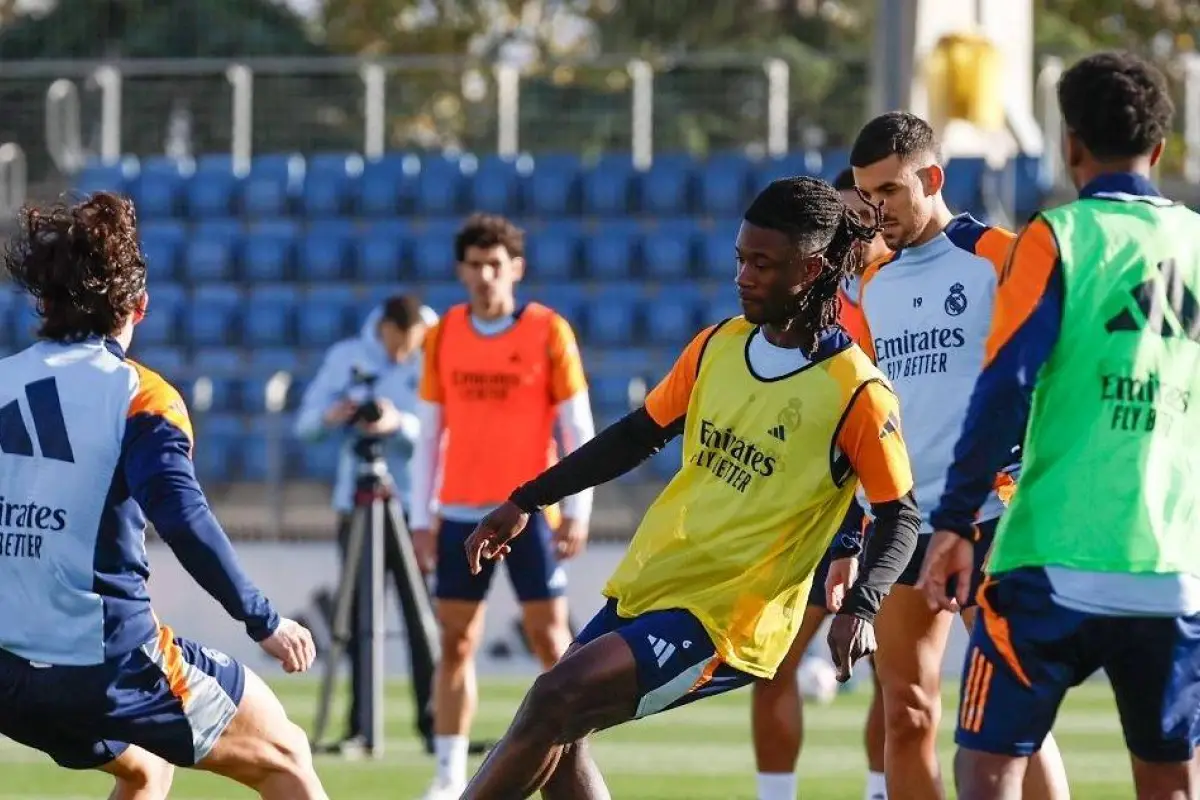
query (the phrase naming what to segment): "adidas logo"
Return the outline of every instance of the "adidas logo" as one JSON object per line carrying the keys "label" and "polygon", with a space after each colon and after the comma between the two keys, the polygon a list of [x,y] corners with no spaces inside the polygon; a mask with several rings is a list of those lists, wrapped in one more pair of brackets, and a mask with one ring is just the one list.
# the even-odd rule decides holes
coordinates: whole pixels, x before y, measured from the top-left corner
{"label": "adidas logo", "polygon": [[[1200,303],[1193,292],[1184,284],[1174,258],[1157,264],[1158,274],[1133,288],[1131,294],[1134,302],[1118,313],[1107,322],[1105,327],[1108,332],[1147,330],[1164,338],[1184,337],[1200,344]],[[1135,308],[1140,313],[1141,321],[1134,312]]]}
{"label": "adidas logo", "polygon": [[899,428],[899,421],[895,416],[895,415],[889,412],[888,418],[886,419],[879,436],[880,440],[884,439],[890,434],[898,432]]}
{"label": "adidas logo", "polygon": [[647,639],[654,651],[658,666],[662,667],[676,650],[675,645],[652,635],[648,635]]}
{"label": "adidas logo", "polygon": [[769,435],[781,441],[786,441],[786,428],[781,424],[768,430]]}

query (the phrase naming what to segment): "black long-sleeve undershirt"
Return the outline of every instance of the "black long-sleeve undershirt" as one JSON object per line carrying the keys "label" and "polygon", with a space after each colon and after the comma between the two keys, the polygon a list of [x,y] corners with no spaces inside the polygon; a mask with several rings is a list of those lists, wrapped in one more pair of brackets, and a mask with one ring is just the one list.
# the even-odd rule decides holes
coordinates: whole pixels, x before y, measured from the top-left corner
{"label": "black long-sleeve undershirt", "polygon": [[[914,495],[910,492],[898,500],[870,505],[875,527],[867,539],[865,561],[861,574],[843,602],[838,614],[855,616],[872,622],[886,595],[912,559],[916,548],[921,519]],[[851,511],[858,506],[859,518],[858,528],[861,532],[862,511],[857,502],[852,502]],[[834,557],[840,556],[835,544]]]}

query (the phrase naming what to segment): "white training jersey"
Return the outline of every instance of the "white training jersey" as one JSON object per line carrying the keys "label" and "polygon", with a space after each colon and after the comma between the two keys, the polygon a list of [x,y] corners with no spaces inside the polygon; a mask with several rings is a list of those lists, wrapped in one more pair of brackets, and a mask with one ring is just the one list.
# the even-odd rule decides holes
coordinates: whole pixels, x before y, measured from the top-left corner
{"label": "white training jersey", "polygon": [[[887,376],[900,400],[901,422],[914,474],[914,494],[923,517],[921,533],[932,533],[928,518],[940,499],[976,380],[982,368],[999,273],[1014,234],[984,224],[967,215],[959,215],[931,242],[904,250],[867,268],[860,283],[858,305],[865,328],[860,344]],[[980,513],[980,522],[999,517],[1004,507],[993,490]]]}

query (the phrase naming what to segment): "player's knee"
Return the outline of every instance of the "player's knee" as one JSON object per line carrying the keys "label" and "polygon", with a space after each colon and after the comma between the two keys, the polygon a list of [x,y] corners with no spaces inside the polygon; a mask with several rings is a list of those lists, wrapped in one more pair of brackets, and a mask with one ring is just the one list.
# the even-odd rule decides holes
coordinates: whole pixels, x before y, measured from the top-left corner
{"label": "player's knee", "polygon": [[795,670],[779,670],[773,678],[769,679],[758,680],[753,683],[752,691],[755,697],[770,701],[780,701],[794,697],[798,698],[800,694],[798,676]]}
{"label": "player's knee", "polygon": [[476,638],[467,630],[448,628],[443,628],[440,636],[441,642],[442,659],[445,664],[452,667],[460,666],[470,661],[473,657],[478,645]]}
{"label": "player's knee", "polygon": [[915,684],[910,684],[892,689],[884,689],[884,715],[886,734],[889,740],[899,743],[925,739],[936,734],[940,709],[940,698]]}
{"label": "player's knee", "polygon": [[313,769],[313,763],[311,750],[307,735],[299,726],[289,720],[276,728],[270,739],[263,742],[263,746],[259,749],[259,767],[264,776],[275,776],[282,775],[303,778],[309,775]]}
{"label": "player's knee", "polygon": [[585,690],[560,665],[541,674],[535,680],[529,692],[527,721],[558,744],[565,744],[583,737],[577,723],[584,713]]}
{"label": "player's knee", "polygon": [[117,797],[143,797],[166,798],[170,790],[174,774],[174,765],[162,760],[146,758],[131,764],[117,777]]}

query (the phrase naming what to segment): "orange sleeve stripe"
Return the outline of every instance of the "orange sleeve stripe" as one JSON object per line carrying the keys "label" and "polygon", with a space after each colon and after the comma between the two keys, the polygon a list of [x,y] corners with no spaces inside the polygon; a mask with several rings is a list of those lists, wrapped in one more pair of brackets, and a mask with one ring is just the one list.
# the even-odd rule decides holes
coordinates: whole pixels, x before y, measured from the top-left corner
{"label": "orange sleeve stripe", "polygon": [[185,404],[179,392],[157,373],[133,361],[127,361],[133,366],[139,377],[139,387],[131,401],[127,414],[130,418],[142,414],[158,416],[166,420],[181,430],[187,437],[189,441],[194,443],[194,431]]}
{"label": "orange sleeve stripe", "polygon": [[671,370],[646,396],[644,405],[649,416],[661,426],[666,427],[685,415],[690,401],[692,390],[695,384],[703,351],[709,339],[719,326],[714,324],[705,329],[691,340],[674,364]]}
{"label": "orange sleeve stripe", "polygon": [[849,460],[870,503],[882,503],[897,500],[912,490],[914,484],[909,457],[900,426],[899,405],[896,396],[878,381],[872,381],[859,390],[854,398],[838,432],[837,444]]}
{"label": "orange sleeve stripe", "polygon": [[976,244],[976,255],[985,258],[990,261],[998,276],[1003,270],[1016,237],[1013,233],[1005,229],[989,227],[979,238]]}
{"label": "orange sleeve stripe", "polygon": [[861,324],[859,335],[854,339],[860,347],[874,363],[877,359],[867,315],[864,304],[867,286],[891,260],[895,259],[895,254],[893,253],[866,266],[859,283],[859,296],[856,303],[857,315]]}
{"label": "orange sleeve stripe", "polygon": [[863,313],[857,302],[857,298],[849,298],[840,288],[841,306],[840,323],[854,341],[864,348],[863,342],[869,339],[866,323]]}
{"label": "orange sleeve stripe", "polygon": [[985,367],[991,364],[997,354],[1031,316],[1044,294],[1058,258],[1058,248],[1049,226],[1039,218],[1030,223],[1016,240],[1001,273],[997,289],[992,322],[985,349]]}
{"label": "orange sleeve stripe", "polygon": [[444,401],[437,361],[437,356],[441,334],[447,318],[446,315],[427,331],[423,344],[423,357],[422,370],[418,392],[419,398],[427,402],[440,404]]}
{"label": "orange sleeve stripe", "polygon": [[587,384],[582,360],[574,333],[569,323],[558,314],[552,314],[550,321],[551,391],[553,400],[556,405],[569,399],[585,389]]}

